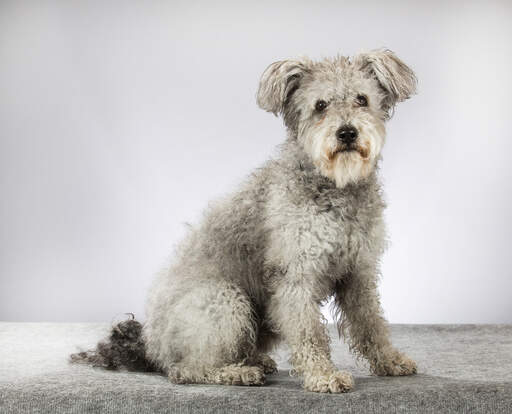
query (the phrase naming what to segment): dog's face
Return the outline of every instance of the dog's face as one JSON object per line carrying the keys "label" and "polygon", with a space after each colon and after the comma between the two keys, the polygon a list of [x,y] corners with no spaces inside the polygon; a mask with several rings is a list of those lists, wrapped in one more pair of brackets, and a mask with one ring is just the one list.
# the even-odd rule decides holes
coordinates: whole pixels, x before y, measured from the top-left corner
{"label": "dog's face", "polygon": [[390,116],[395,104],[406,99],[415,92],[416,80],[413,72],[390,51],[382,50],[358,55],[351,59],[343,57],[316,62],[305,59],[280,61],[269,66],[262,76],[257,97],[259,106],[277,115],[282,114],[284,122],[309,156],[322,175],[335,181],[338,188],[362,178],[368,176],[375,166],[385,140],[385,122]]}

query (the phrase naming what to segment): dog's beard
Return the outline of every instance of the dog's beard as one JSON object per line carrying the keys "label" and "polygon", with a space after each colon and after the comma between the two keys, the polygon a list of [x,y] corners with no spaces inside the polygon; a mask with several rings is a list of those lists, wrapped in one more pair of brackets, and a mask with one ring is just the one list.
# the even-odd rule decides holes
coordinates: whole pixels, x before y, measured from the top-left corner
{"label": "dog's beard", "polygon": [[[330,160],[321,164],[320,170],[323,175],[335,181],[337,187],[341,188],[350,183],[356,182],[360,179],[368,176],[373,169],[373,162],[368,157],[364,158],[360,153],[368,150],[352,150],[350,151],[344,151],[335,153],[334,157]],[[328,153],[326,157],[330,157]]]}
{"label": "dog's beard", "polygon": [[359,130],[359,136],[355,143],[349,146],[339,143],[335,136],[336,127],[326,126],[320,129],[313,129],[303,135],[303,144],[305,149],[322,175],[334,181],[339,189],[350,183],[354,183],[370,175],[374,168],[384,142],[385,132],[383,123],[374,124],[364,120],[354,120],[353,125]]}

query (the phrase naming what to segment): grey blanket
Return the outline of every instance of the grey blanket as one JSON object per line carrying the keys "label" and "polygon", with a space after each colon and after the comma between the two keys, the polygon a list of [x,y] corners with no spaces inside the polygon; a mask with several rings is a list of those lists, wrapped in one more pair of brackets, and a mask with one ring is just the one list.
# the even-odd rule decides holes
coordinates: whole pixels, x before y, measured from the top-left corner
{"label": "grey blanket", "polygon": [[303,390],[299,379],[289,376],[286,349],[280,349],[273,355],[279,364],[279,374],[267,377],[267,385],[260,387],[235,387],[204,385],[172,385],[165,377],[158,375],[108,371],[67,363],[68,353],[91,347],[107,334],[109,326],[104,324],[10,323],[0,321],[0,413],[65,413],[73,412],[152,413],[168,412],[269,413],[301,412],[328,413],[401,413],[410,412],[433,413],[457,412],[466,413],[512,413],[512,325],[392,325],[393,342],[418,362],[419,374],[413,377],[387,378],[371,376],[364,362],[354,358],[332,329],[333,358],[337,365],[354,373],[356,384],[354,391],[337,395],[311,393]]}

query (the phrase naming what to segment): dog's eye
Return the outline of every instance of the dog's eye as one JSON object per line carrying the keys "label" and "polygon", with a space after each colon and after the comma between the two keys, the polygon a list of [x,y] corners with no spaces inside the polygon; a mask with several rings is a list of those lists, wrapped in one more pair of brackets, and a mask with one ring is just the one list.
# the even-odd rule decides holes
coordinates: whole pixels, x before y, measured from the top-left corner
{"label": "dog's eye", "polygon": [[362,95],[358,95],[356,98],[356,102],[358,106],[364,107],[368,106],[368,100],[366,96]]}
{"label": "dog's eye", "polygon": [[327,102],[323,100],[318,100],[315,105],[315,110],[319,112],[321,112],[326,109],[327,105]]}

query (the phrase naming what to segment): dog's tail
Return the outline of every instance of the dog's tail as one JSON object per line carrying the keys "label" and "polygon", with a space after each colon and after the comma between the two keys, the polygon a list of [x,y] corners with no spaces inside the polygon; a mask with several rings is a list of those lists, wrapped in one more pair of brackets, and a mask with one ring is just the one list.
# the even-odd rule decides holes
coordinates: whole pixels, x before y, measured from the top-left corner
{"label": "dog's tail", "polygon": [[129,314],[130,318],[113,325],[108,338],[98,343],[97,347],[93,350],[85,351],[70,355],[70,362],[86,364],[111,370],[115,370],[124,369],[129,371],[152,372],[158,371],[157,367],[147,359],[142,334],[142,324],[136,321],[133,314]]}

